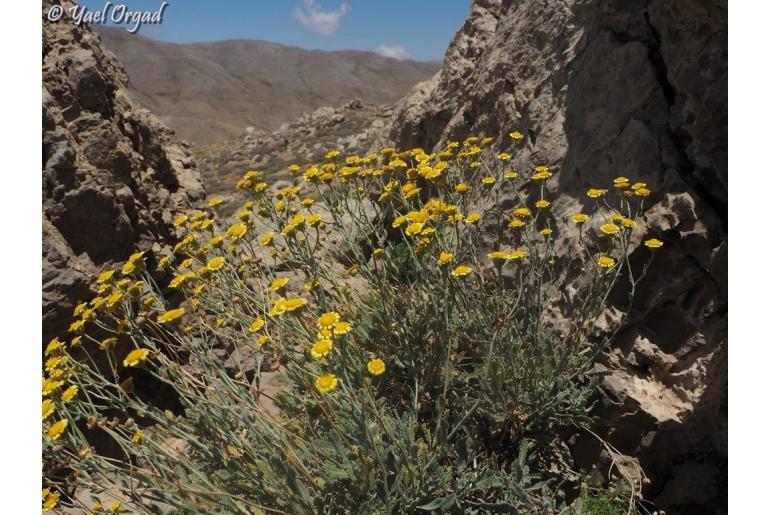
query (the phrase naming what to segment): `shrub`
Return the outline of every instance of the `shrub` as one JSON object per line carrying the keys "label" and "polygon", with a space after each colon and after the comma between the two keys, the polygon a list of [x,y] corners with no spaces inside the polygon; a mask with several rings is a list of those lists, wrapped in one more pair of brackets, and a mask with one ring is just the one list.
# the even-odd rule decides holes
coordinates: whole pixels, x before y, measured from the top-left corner
{"label": "shrub", "polygon": [[[420,149],[398,152],[391,148],[361,158],[329,152],[324,163],[291,168],[292,184],[271,192],[259,172],[248,171],[237,186],[252,195],[230,226],[217,229],[216,206],[178,218],[180,241],[158,264],[175,272],[165,295],[145,268],[145,255],[136,252],[124,265],[97,277],[98,296],[76,307],[68,343],[56,339],[47,347],[43,388],[44,501],[50,506],[77,487],[103,499],[95,509],[149,513],[164,507],[183,513],[281,513],[536,512],[562,504],[558,431],[591,424],[591,396],[600,377],[592,367],[613,333],[595,331],[595,319],[604,309],[608,292],[622,280],[631,291],[640,278],[632,275],[627,258],[636,220],[649,189],[618,177],[612,190],[588,190],[596,213],[571,217],[579,235],[573,256],[583,277],[561,324],[553,324],[552,304],[560,286],[547,183],[554,173],[547,165],[519,174],[507,167],[510,155],[491,150],[491,138],[469,138],[430,155]],[[281,386],[274,392],[265,387],[266,370],[278,367]],[[166,406],[146,393],[149,388],[165,388]],[[503,210],[501,199],[514,198],[517,205]]]}

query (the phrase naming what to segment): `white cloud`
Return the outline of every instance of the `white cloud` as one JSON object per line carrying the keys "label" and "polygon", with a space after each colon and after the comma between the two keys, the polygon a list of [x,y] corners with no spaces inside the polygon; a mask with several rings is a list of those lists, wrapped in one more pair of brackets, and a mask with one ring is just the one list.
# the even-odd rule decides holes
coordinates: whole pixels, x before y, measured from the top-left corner
{"label": "white cloud", "polygon": [[337,9],[332,11],[323,11],[318,3],[314,0],[304,0],[305,8],[299,6],[294,8],[292,13],[294,18],[305,27],[323,36],[333,36],[339,28],[342,19],[351,9],[347,3],[341,3]]}
{"label": "white cloud", "polygon": [[408,59],[412,58],[412,57],[408,50],[402,46],[396,45],[389,45],[381,44],[374,48],[374,52],[382,56],[396,59],[401,60]]}

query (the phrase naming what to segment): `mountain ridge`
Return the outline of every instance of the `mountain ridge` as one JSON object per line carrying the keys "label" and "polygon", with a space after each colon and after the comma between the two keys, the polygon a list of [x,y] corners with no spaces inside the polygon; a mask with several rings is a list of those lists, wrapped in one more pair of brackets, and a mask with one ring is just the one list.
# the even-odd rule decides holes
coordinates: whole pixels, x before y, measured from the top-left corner
{"label": "mountain ridge", "polygon": [[208,43],[170,43],[128,33],[118,28],[96,26],[96,30],[105,46],[120,60],[130,77],[128,88],[131,94],[183,138],[199,144],[214,143],[238,136],[248,126],[271,131],[305,113],[326,105],[339,105],[358,99],[374,104],[391,104],[403,97],[417,83],[429,78],[440,69],[440,63],[409,60],[401,61],[362,50],[342,50],[334,51],[310,50],[260,40],[234,39]]}

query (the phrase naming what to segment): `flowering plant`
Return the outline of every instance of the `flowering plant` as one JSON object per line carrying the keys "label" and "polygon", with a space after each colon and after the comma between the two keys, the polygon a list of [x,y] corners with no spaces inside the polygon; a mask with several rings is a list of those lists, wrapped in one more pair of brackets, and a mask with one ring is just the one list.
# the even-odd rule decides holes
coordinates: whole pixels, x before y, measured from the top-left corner
{"label": "flowering plant", "polygon": [[[51,509],[64,494],[91,510],[151,513],[169,507],[181,513],[396,513],[418,511],[537,511],[555,509],[560,502],[557,431],[591,424],[591,395],[601,377],[592,367],[613,335],[595,328],[610,289],[625,283],[631,293],[643,274],[633,275],[627,256],[648,186],[619,177],[609,189],[589,189],[587,196],[595,214],[576,213],[567,222],[578,226],[573,259],[584,278],[555,324],[555,301],[563,300],[556,231],[548,185],[554,173],[547,165],[520,173],[507,167],[521,134],[514,131],[510,152],[493,152],[490,138],[469,138],[434,153],[386,148],[363,157],[328,152],[325,163],[289,167],[290,184],[271,188],[258,171],[247,172],[236,186],[250,195],[231,225],[218,229],[219,199],[212,199],[208,209],[178,217],[179,243],[160,258],[136,252],[118,269],[105,271],[96,280],[99,295],[76,307],[68,341],[54,340],[47,346],[43,387],[44,505]],[[174,270],[166,290],[154,281],[154,268]],[[92,503],[72,494],[74,487],[95,497]],[[651,250],[663,244],[652,238],[645,243]]]}

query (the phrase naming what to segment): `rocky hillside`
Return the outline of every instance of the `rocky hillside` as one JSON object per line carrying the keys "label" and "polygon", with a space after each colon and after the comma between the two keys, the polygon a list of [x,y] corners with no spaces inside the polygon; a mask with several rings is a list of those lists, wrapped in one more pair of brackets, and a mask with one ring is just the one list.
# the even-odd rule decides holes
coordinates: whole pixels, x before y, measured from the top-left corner
{"label": "rocky hillside", "polygon": [[404,96],[413,85],[433,75],[440,67],[439,63],[389,59],[372,52],[352,51],[329,52],[308,50],[261,41],[240,40],[195,44],[176,44],[160,42],[120,29],[98,26],[98,31],[106,47],[115,53],[131,77],[128,86],[135,98],[159,117],[181,137],[195,143],[213,143],[239,136],[246,126],[270,132],[306,112],[322,106],[336,106],[359,98],[374,105],[392,103]]}
{"label": "rocky hillside", "polygon": [[[583,0],[545,1],[475,0],[467,20],[451,42],[440,74],[414,88],[410,96],[398,105],[379,143],[395,143],[402,148],[420,146],[430,149],[472,134],[496,136],[503,145],[511,129],[527,134],[526,150],[517,154],[517,167],[546,164],[558,171],[548,186],[561,194],[552,208],[557,220],[575,212],[593,210],[584,193],[589,186],[603,187],[620,175],[644,181],[656,191],[646,213],[646,230],[663,237],[667,248],[639,287],[629,323],[622,329],[605,362],[608,372],[599,406],[602,417],[598,430],[621,452],[639,458],[651,482],[644,495],[671,513],[726,513],[727,394],[727,1],[649,1],[643,2]],[[570,441],[576,464],[589,468],[600,461],[602,450],[590,439],[576,434]],[[554,229],[564,236],[575,230],[565,223]],[[569,262],[570,246],[559,249],[563,264]],[[634,263],[646,259],[643,248],[632,253]],[[597,470],[606,473],[609,462]]]}
{"label": "rocky hillside", "polygon": [[[172,221],[178,211],[188,208],[204,194],[189,148],[151,114],[131,100],[125,88],[127,77],[122,67],[91,30],[68,23],[50,23],[44,20],[42,65],[43,79],[42,104],[43,146],[42,150],[43,270],[43,342],[66,331],[75,302],[88,296],[90,280],[102,266],[125,259],[136,248],[152,251],[156,241],[169,241],[172,237]],[[44,16],[52,1],[43,1]]]}
{"label": "rocky hillside", "polygon": [[358,99],[335,108],[326,106],[302,115],[290,123],[282,124],[277,131],[267,132],[248,127],[240,137],[216,144],[196,146],[194,152],[205,183],[206,191],[211,195],[226,197],[235,193],[234,186],[246,170],[263,170],[271,173],[273,181],[288,177],[287,166],[294,163],[303,164],[322,160],[325,153],[330,149],[338,149],[346,153],[356,153],[370,148],[392,114],[390,107],[367,104]]}

